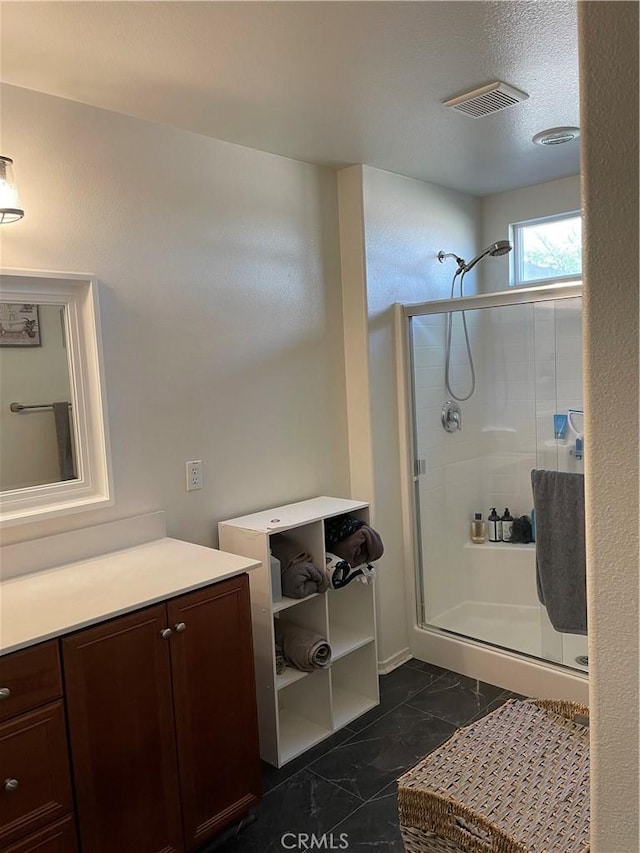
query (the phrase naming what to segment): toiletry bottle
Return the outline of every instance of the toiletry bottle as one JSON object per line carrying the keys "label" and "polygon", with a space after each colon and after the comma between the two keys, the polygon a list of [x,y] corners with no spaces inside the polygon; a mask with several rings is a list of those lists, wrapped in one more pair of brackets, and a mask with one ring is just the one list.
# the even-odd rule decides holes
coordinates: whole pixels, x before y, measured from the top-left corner
{"label": "toiletry bottle", "polygon": [[487,522],[488,538],[489,542],[498,542],[502,541],[502,522],[500,517],[497,513],[495,507],[492,507]]}
{"label": "toiletry bottle", "polygon": [[508,508],[506,508],[501,520],[502,524],[502,541],[506,542],[510,542],[512,538],[513,518],[510,513]]}
{"label": "toiletry bottle", "polygon": [[482,519],[482,513],[475,513],[474,518],[471,524],[471,539],[474,544],[483,544],[485,541],[486,532],[485,523]]}
{"label": "toiletry bottle", "polygon": [[272,593],[272,601],[275,603],[282,600],[281,571],[281,562],[270,551],[270,569]]}

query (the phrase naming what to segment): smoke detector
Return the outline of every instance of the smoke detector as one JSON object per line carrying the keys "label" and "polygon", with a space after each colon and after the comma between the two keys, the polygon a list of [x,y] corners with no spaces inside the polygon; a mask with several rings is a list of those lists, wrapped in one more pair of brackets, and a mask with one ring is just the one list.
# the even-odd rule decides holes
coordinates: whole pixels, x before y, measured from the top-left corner
{"label": "smoke detector", "polygon": [[535,135],[532,139],[533,143],[546,146],[557,145],[569,142],[579,137],[580,131],[578,127],[556,127],[541,132]]}
{"label": "smoke detector", "polygon": [[529,95],[501,81],[497,81],[442,102],[444,106],[455,110],[471,117],[478,118],[500,111],[528,99]]}

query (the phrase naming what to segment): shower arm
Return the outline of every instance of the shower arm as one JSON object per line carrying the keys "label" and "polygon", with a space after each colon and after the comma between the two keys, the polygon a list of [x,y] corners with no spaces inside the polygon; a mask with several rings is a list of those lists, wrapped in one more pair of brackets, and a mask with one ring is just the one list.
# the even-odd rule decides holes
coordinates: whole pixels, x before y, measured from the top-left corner
{"label": "shower arm", "polygon": [[467,263],[464,259],[452,253],[445,253],[441,250],[437,255],[439,262],[443,263],[446,258],[454,258],[459,267],[456,275],[462,272],[468,272],[483,258],[491,252],[491,247],[486,250],[474,258],[471,262]]}
{"label": "shower arm", "polygon": [[440,263],[443,263],[446,258],[454,258],[457,262],[459,269],[459,273],[464,267],[466,262],[461,258],[457,256],[453,253],[445,253],[442,251],[440,251],[437,256]]}

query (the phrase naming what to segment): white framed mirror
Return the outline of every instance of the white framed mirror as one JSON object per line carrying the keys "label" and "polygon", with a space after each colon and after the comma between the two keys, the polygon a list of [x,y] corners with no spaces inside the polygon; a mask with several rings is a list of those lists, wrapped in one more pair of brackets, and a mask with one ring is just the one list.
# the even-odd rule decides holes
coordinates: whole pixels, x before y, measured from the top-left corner
{"label": "white framed mirror", "polygon": [[93,509],[113,504],[108,431],[96,279],[90,275],[10,269],[0,270],[0,525],[7,526]]}

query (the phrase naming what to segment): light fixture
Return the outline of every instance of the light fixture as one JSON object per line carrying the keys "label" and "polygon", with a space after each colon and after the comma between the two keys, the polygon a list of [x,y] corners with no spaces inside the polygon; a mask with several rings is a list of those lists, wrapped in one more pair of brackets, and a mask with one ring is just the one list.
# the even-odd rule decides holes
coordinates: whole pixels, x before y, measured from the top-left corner
{"label": "light fixture", "polygon": [[13,175],[13,161],[10,157],[0,156],[0,224],[7,224],[21,219],[24,215],[24,211],[19,205],[19,201],[17,189]]}
{"label": "light fixture", "polygon": [[556,127],[537,133],[532,139],[534,144],[549,146],[563,144],[572,141],[580,136],[580,129],[577,127]]}

